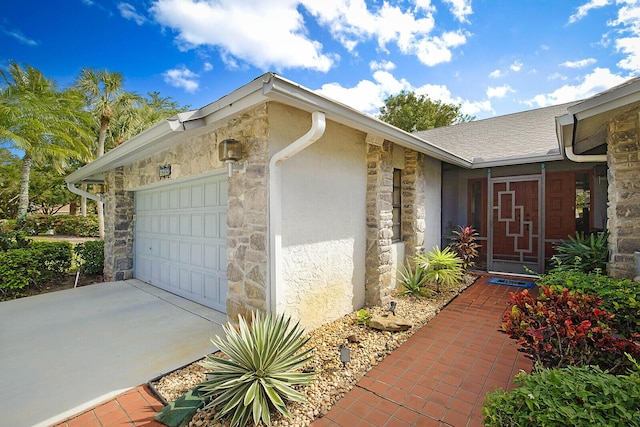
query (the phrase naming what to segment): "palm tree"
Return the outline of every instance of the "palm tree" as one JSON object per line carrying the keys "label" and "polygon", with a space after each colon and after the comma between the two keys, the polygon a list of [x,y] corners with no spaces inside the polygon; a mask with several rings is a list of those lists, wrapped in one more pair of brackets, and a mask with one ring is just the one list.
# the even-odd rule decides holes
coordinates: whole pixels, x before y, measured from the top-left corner
{"label": "palm tree", "polygon": [[[85,95],[87,103],[97,122],[98,134],[97,144],[94,153],[96,159],[105,154],[105,143],[110,125],[116,116],[120,117],[127,114],[140,105],[142,98],[135,94],[123,90],[124,78],[122,73],[103,70],[95,70],[86,68],[81,71],[76,86]],[[104,218],[103,203],[97,202],[97,208],[100,238],[104,238]]]}
{"label": "palm tree", "polygon": [[60,91],[54,82],[48,79],[38,70],[28,65],[24,68],[15,62],[11,62],[7,73],[0,71],[0,75],[6,84],[0,91],[0,142],[23,152],[20,181],[20,192],[17,217],[19,224],[23,224],[29,205],[29,183],[32,165],[49,163],[59,170],[63,169],[71,159],[87,160],[88,154],[86,142],[90,124],[83,109],[83,100],[81,94],[71,89]]}

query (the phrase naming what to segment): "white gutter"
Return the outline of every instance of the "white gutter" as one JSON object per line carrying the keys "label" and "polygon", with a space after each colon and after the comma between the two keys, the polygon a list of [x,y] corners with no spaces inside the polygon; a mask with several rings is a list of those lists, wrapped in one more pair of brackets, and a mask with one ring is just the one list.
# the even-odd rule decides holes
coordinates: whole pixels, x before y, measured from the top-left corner
{"label": "white gutter", "polygon": [[268,306],[272,313],[276,313],[279,305],[282,301],[284,285],[282,274],[282,195],[281,169],[282,163],[307,148],[319,139],[324,133],[326,126],[325,114],[316,110],[312,115],[312,124],[308,132],[272,156],[269,163],[269,226],[270,258],[270,301]]}
{"label": "white gutter", "polygon": [[574,153],[573,148],[573,143],[575,136],[575,132],[577,121],[578,120],[574,114],[566,114],[556,118],[556,132],[561,146],[567,159],[574,162],[581,163],[607,163],[607,154],[589,155],[579,155]]}
{"label": "white gutter", "polygon": [[361,131],[379,136],[396,144],[425,154],[436,159],[467,168],[472,168],[472,162],[444,149],[437,147],[422,139],[382,121],[372,116],[364,114],[348,106],[324,97],[290,81],[273,74],[270,79],[264,83],[263,94],[272,99],[309,112],[318,111],[323,111],[327,118]]}
{"label": "white gutter", "polygon": [[96,194],[87,192],[76,187],[74,182],[67,182],[67,188],[73,193],[81,196],[99,202],[103,202],[103,199],[101,194]]}

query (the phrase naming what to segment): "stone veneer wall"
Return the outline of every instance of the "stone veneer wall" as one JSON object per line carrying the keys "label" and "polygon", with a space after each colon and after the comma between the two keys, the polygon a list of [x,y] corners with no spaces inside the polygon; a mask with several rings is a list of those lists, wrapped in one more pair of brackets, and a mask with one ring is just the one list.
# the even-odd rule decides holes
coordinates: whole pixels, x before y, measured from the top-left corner
{"label": "stone veneer wall", "polygon": [[228,237],[227,242],[228,265],[227,274],[228,278],[227,315],[231,321],[237,321],[238,315],[246,316],[253,311],[267,312],[268,260],[267,254],[268,238],[268,174],[269,152],[269,115],[268,104],[264,104],[249,112],[230,121],[228,127],[235,134],[239,134],[243,143],[243,158],[247,164],[245,173],[236,172],[229,181]]}
{"label": "stone veneer wall", "polygon": [[268,143],[269,129],[267,104],[262,104],[232,117],[223,125],[201,135],[196,136],[148,158],[108,173],[107,177],[109,193],[106,198],[105,276],[117,280],[132,278],[133,269],[133,191],[125,191],[160,182],[158,167],[167,164],[172,166],[171,180],[200,174],[227,167],[218,159],[217,144],[226,138],[234,138],[243,142],[243,161],[246,165],[245,171],[235,172],[228,182],[228,197],[227,274],[228,278],[227,313],[229,320],[236,321],[238,314],[247,314],[255,310],[266,311],[267,265],[267,223]]}
{"label": "stone veneer wall", "polygon": [[108,190],[104,197],[105,219],[104,277],[106,281],[131,279],[133,275],[133,225],[134,203],[133,192],[124,190],[124,169],[120,167],[107,173],[105,177],[105,182]]}
{"label": "stone veneer wall", "polygon": [[609,175],[609,187],[608,228],[610,232],[609,243],[610,255],[609,274],[614,277],[623,278],[631,278],[635,276],[635,261],[634,252],[640,251],[640,125],[638,108],[630,112],[616,117],[610,122],[608,131],[607,144]]}
{"label": "stone veneer wall", "polygon": [[385,306],[391,301],[391,292],[395,284],[392,275],[392,270],[393,212],[392,204],[393,182],[393,161],[392,157],[393,143],[384,140],[382,146],[368,145],[367,150],[367,166],[366,243],[365,306]]}
{"label": "stone veneer wall", "polygon": [[401,194],[402,198],[402,216],[401,220],[402,240],[405,244],[404,253],[406,259],[411,259],[423,251],[425,226],[425,196],[424,155],[413,150],[405,149],[405,167],[402,172],[401,178],[402,182]]}

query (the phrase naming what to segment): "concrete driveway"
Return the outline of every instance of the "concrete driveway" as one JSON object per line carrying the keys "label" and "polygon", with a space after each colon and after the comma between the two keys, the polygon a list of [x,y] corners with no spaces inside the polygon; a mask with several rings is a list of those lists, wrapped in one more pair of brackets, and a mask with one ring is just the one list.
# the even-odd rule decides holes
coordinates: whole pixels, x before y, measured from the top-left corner
{"label": "concrete driveway", "polygon": [[160,375],[198,359],[215,350],[209,339],[212,335],[223,335],[222,324],[226,323],[226,315],[183,299],[137,280],[103,283],[0,303],[0,424],[8,426],[45,426],[61,420],[82,410]]}

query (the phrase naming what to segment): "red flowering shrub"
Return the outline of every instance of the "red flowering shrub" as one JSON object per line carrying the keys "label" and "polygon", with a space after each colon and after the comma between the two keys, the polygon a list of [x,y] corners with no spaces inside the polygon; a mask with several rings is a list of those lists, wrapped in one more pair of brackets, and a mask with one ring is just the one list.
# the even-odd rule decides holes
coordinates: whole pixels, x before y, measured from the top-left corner
{"label": "red flowering shrub", "polygon": [[601,307],[603,303],[601,297],[573,292],[565,288],[542,286],[540,298],[535,298],[526,290],[516,294],[512,293],[510,301],[513,305],[510,311],[504,315],[501,329],[521,345],[520,350],[527,354],[532,360],[547,368],[574,366],[596,365],[613,373],[618,372],[625,373],[629,363],[624,353],[628,353],[636,358],[640,356],[640,335],[636,334],[634,340],[613,335],[611,325],[614,314],[609,313]]}

